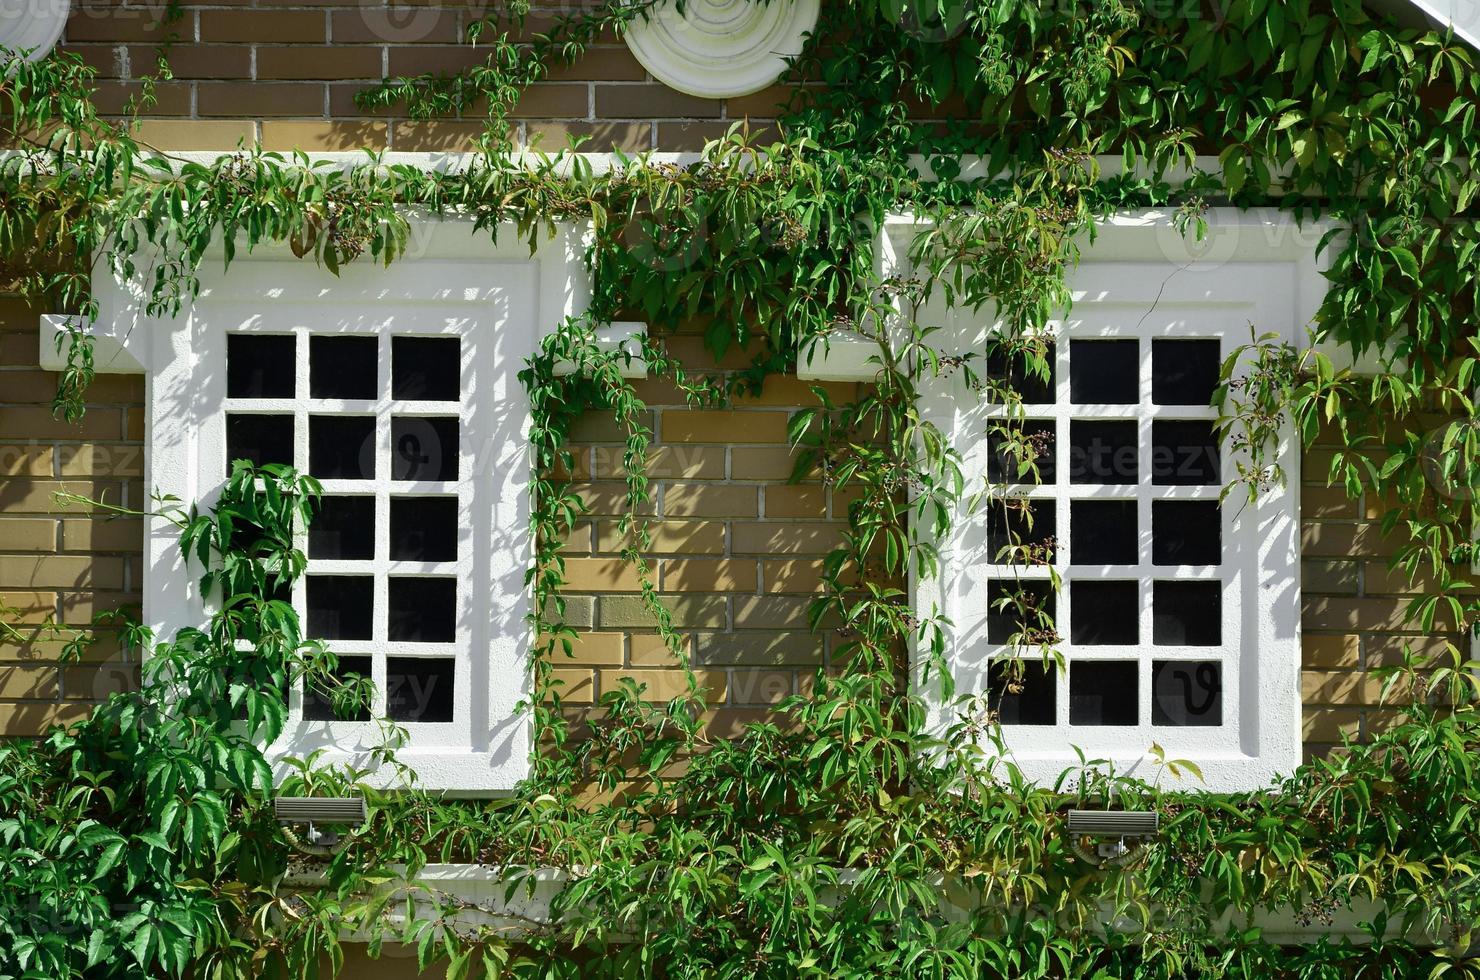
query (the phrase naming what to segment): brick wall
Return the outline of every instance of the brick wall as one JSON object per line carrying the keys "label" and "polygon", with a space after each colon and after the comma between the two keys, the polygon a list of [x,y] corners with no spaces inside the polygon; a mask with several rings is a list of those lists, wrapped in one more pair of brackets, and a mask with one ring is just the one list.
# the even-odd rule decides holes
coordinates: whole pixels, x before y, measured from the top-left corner
{"label": "brick wall", "polygon": [[[258,139],[270,149],[341,150],[365,146],[413,151],[466,149],[482,127],[478,120],[415,121],[400,112],[364,113],[353,106],[353,93],[385,75],[448,72],[480,61],[486,52],[458,43],[469,23],[489,9],[479,3],[420,0],[396,7],[339,0],[222,0],[182,5],[183,18],[167,25],[163,3],[76,0],[63,44],[99,69],[101,108],[120,113],[154,63],[156,44],[176,33],[170,58],[177,80],[162,84],[141,136],[160,148],[212,150]],[[786,414],[810,400],[806,385],[780,378],[727,414],[688,410],[678,394],[657,381],[641,383],[656,432],[653,565],[713,703],[714,732],[731,731],[809,681],[832,641],[805,631],[805,609],[818,584],[821,557],[835,542],[847,509],[816,482],[787,486]],[[127,678],[129,669],[58,668],[65,628],[86,623],[94,611],[130,600],[137,589],[141,530],[135,522],[103,522],[57,512],[51,494],[60,487],[140,504],[141,382],[135,378],[100,378],[81,430],[51,420],[47,408],[56,378],[36,369],[36,312],[0,300],[0,603],[19,609],[24,642],[0,636],[0,732],[30,735],[52,720],[75,717],[87,699]],[[1323,751],[1347,732],[1369,737],[1391,721],[1369,671],[1400,656],[1403,588],[1385,568],[1375,505],[1320,486],[1330,451],[1316,448],[1303,467],[1305,740],[1310,751]],[[617,562],[621,436],[594,417],[579,431],[581,488],[594,510],[570,545],[570,618],[584,633],[575,658],[558,666],[574,712],[627,673],[664,695],[681,683],[640,607],[634,573]],[[608,36],[582,62],[532,89],[516,110],[519,140],[558,148],[570,134],[594,136],[587,148],[693,150],[740,117],[766,123],[783,94],[778,87],[741,99],[714,102],[683,95],[652,81],[619,40]],[[674,346],[691,364],[705,364],[697,337],[680,337]],[[557,10],[545,7],[530,16],[529,31],[544,30]],[[96,663],[116,657],[116,649],[103,642],[89,652]]]}
{"label": "brick wall", "polygon": [[[480,120],[408,120],[403,109],[368,114],[354,106],[353,94],[382,78],[431,73],[448,74],[484,62],[489,49],[460,43],[468,24],[496,8],[482,0],[414,2],[394,7],[343,0],[227,0],[182,4],[183,18],[167,22],[163,1],[76,0],[61,45],[98,69],[100,109],[119,114],[141,91],[139,78],[155,72],[157,46],[173,33],[169,59],[175,80],[161,83],[140,138],[162,149],[232,149],[241,140],[260,140],[267,149],[348,150],[368,147],[407,151],[467,150],[483,128]],[[785,94],[778,88],[723,102],[684,95],[652,80],[618,37],[608,36],[573,67],[555,69],[548,80],[530,88],[513,112],[520,142],[557,150],[573,135],[593,137],[587,150],[696,150],[743,117],[763,126]],[[565,8],[536,9],[527,20],[527,33],[543,32]]]}
{"label": "brick wall", "polygon": [[1386,560],[1399,549],[1401,531],[1384,540],[1379,520],[1386,505],[1370,495],[1351,501],[1342,489],[1323,486],[1334,448],[1319,442],[1304,455],[1301,494],[1302,540],[1302,666],[1303,732],[1307,755],[1326,751],[1346,734],[1370,739],[1402,716],[1397,706],[1409,695],[1400,687],[1382,704],[1380,679],[1372,675],[1373,669],[1402,663],[1404,644],[1421,651],[1438,651],[1446,641],[1462,645],[1469,641],[1455,632],[1455,624],[1441,612],[1436,621],[1437,635],[1426,635],[1403,622],[1407,603],[1422,586],[1410,587],[1404,575],[1389,570]]}
{"label": "brick wall", "polygon": [[[774,376],[757,396],[738,399],[730,410],[693,410],[670,382],[650,379],[636,383],[655,436],[650,465],[651,566],[711,707],[710,732],[733,733],[790,694],[804,690],[827,660],[836,637],[807,630],[807,607],[820,589],[823,555],[839,545],[848,512],[845,494],[830,492],[817,476],[789,485],[795,461],[785,439],[790,412],[817,404],[810,383]],[[666,697],[682,692],[685,682],[641,602],[637,574],[617,556],[625,544],[616,526],[625,508],[624,432],[603,415],[587,413],[573,434],[577,456],[574,486],[589,506],[589,518],[578,525],[567,548],[567,620],[584,632],[573,659],[558,657],[557,676],[567,684],[562,694],[575,715],[627,675],[647,685],[652,695]],[[697,335],[672,338],[670,353],[699,368],[712,362]],[[824,384],[833,400],[852,400],[857,392],[854,384]],[[749,358],[737,350],[720,362],[722,370],[743,368]]]}
{"label": "brick wall", "polygon": [[61,490],[135,507],[142,503],[143,378],[130,376],[100,376],[89,392],[87,416],[78,427],[51,419],[49,404],[56,389],[57,375],[37,369],[39,313],[16,299],[0,296],[0,608],[0,714],[0,735],[36,735],[53,722],[68,722],[86,714],[90,702],[136,681],[136,669],[120,652],[115,638],[103,632],[78,663],[61,663],[65,645],[97,613],[137,602],[143,531],[139,519],[95,520],[76,507],[60,507],[53,495]]}

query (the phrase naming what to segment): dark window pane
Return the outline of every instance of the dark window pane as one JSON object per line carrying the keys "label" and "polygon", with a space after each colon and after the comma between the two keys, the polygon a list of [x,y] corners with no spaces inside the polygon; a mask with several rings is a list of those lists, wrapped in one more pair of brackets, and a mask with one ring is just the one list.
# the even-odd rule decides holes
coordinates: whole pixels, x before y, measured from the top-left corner
{"label": "dark window pane", "polygon": [[[1005,579],[991,581],[988,586],[989,598],[989,609],[987,617],[987,638],[990,643],[999,644],[1008,643],[1015,634],[1021,633],[1020,643],[1030,645],[1049,641],[1044,632],[1051,629],[1054,604],[1052,588],[1048,580],[1015,581]],[[1004,599],[1011,600],[1007,605],[1001,605]]]}
{"label": "dark window pane", "polygon": [[296,340],[295,336],[244,334],[230,334],[227,338],[227,396],[234,398],[292,398],[295,394],[296,366]]}
{"label": "dark window pane", "polygon": [[999,722],[1004,725],[1056,725],[1056,706],[1057,670],[1053,664],[1046,665],[1040,661],[1011,663],[999,661],[991,666],[989,685],[989,707],[998,713]]}
{"label": "dark window pane", "polygon": [[1215,485],[1220,483],[1220,452],[1212,421],[1188,421],[1154,420],[1152,424],[1153,436],[1153,483],[1157,485]]}
{"label": "dark window pane", "polygon": [[1071,639],[1073,643],[1083,645],[1133,644],[1138,643],[1139,625],[1138,583],[1132,581],[1095,581],[1077,580],[1070,585],[1072,605]]}
{"label": "dark window pane", "polygon": [[366,416],[310,416],[309,421],[309,471],[312,476],[323,479],[374,479],[375,418]]}
{"label": "dark window pane", "polygon": [[1152,341],[1152,373],[1153,403],[1161,405],[1209,405],[1218,381],[1220,366],[1220,345],[1217,339],[1182,340],[1156,339]]}
{"label": "dark window pane", "polygon": [[1152,503],[1153,539],[1152,543],[1153,565],[1216,565],[1221,563],[1221,530],[1222,522],[1219,503],[1213,500],[1183,501],[1159,500]]}
{"label": "dark window pane", "polygon": [[1218,726],[1222,724],[1222,697],[1221,664],[1214,661],[1154,661],[1152,679],[1152,724],[1157,725],[1190,726]]}
{"label": "dark window pane", "polygon": [[1077,725],[1135,726],[1138,722],[1138,664],[1134,662],[1101,662],[1080,660],[1072,662],[1069,669],[1070,683],[1070,724]]}
{"label": "dark window pane", "polygon": [[455,561],[457,557],[458,513],[458,500],[450,497],[415,497],[411,498],[392,498],[390,505],[390,557],[394,560],[429,561]]}
{"label": "dark window pane", "polygon": [[1010,435],[995,433],[988,433],[988,458],[987,463],[988,479],[993,482],[1033,483],[1032,473],[1018,473],[1023,458],[1008,450],[1008,446],[1019,447],[1030,446],[1034,454],[1033,462],[1038,471],[1039,483],[1052,484],[1056,478],[1054,435],[1055,423],[1051,420],[1028,419],[1022,422],[1019,429]]}
{"label": "dark window pane", "polygon": [[460,338],[398,336],[392,338],[392,394],[395,399],[457,401],[460,396]]}
{"label": "dark window pane", "polygon": [[380,393],[378,387],[378,339],[372,336],[311,336],[310,341],[310,395],[315,398],[336,399],[376,399]]}
{"label": "dark window pane", "polygon": [[1132,420],[1099,421],[1070,420],[1070,481],[1076,484],[1135,484],[1138,478],[1137,423]]}
{"label": "dark window pane", "polygon": [[1071,564],[1085,565],[1096,564],[1135,564],[1138,560],[1138,523],[1136,502],[1132,500],[1073,500],[1071,504],[1070,534],[1071,540],[1069,559]]}
{"label": "dark window pane", "polygon": [[306,581],[308,616],[308,635],[313,638],[331,640],[368,640],[373,638],[374,580],[372,576],[339,576],[309,575]]}
{"label": "dark window pane", "polygon": [[1072,404],[1136,404],[1139,399],[1139,362],[1138,341],[1132,340],[1073,340],[1070,344],[1070,399]]}
{"label": "dark window pane", "polygon": [[294,418],[290,415],[248,415],[228,414],[226,419],[227,463],[228,475],[234,461],[244,459],[258,465],[272,463],[292,466],[293,462]]}
{"label": "dark window pane", "polygon": [[457,580],[450,578],[427,578],[391,577],[389,583],[388,638],[393,641],[422,642],[453,642],[456,634],[456,596]]}
{"label": "dark window pane", "polygon": [[370,559],[374,557],[375,498],[367,496],[326,497],[319,499],[317,510],[309,526],[309,557],[317,559]]}
{"label": "dark window pane", "polygon": [[[1016,345],[1010,349],[999,346],[993,348],[988,354],[986,361],[986,376],[1017,393],[1023,402],[1029,404],[1052,404],[1055,400],[1055,353],[1053,344],[1048,344],[1040,351],[1027,349]],[[1046,362],[1047,376],[1029,369],[1030,363],[1041,357]],[[989,392],[989,398],[996,401]]]}
{"label": "dark window pane", "polygon": [[1222,619],[1221,598],[1222,583],[1217,581],[1156,581],[1153,586],[1153,642],[1158,645],[1178,645],[1211,646],[1220,644]]}
{"label": "dark window pane", "polygon": [[[986,503],[989,556],[994,563],[1043,563],[1051,561],[1056,512],[1054,500],[994,499]],[[1011,546],[1014,550],[1006,555],[1001,555],[1002,549]],[[1030,549],[1024,554],[1023,548]]]}
{"label": "dark window pane", "polygon": [[444,723],[453,721],[455,662],[451,660],[402,657],[388,657],[387,662],[386,697],[387,715],[391,720],[402,722]]}
{"label": "dark window pane", "polygon": [[[351,720],[367,722],[370,718],[368,699],[354,711],[346,716],[335,713],[331,697],[312,683],[305,688],[304,709],[304,719],[312,721]],[[369,679],[372,675],[371,657],[365,656],[339,656],[337,667],[333,674],[341,683],[356,677]]]}
{"label": "dark window pane", "polygon": [[399,481],[455,481],[458,477],[459,427],[457,418],[394,417],[392,421],[392,479]]}

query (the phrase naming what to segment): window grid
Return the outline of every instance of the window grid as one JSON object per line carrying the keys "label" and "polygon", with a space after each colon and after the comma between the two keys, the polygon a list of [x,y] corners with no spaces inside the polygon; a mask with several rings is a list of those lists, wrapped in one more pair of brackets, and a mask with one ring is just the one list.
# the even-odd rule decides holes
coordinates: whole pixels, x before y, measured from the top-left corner
{"label": "window grid", "polygon": [[[228,417],[266,414],[293,417],[293,467],[301,473],[315,475],[310,453],[312,418],[374,418],[371,478],[319,477],[324,498],[369,498],[374,500],[373,556],[366,559],[313,557],[306,533],[296,543],[309,556],[305,573],[294,585],[292,600],[309,637],[316,638],[309,628],[308,593],[310,579],[327,576],[365,576],[373,578],[372,632],[369,639],[323,639],[325,646],[352,667],[368,658],[376,693],[369,715],[424,729],[455,721],[458,729],[468,728],[468,717],[451,717],[458,699],[436,685],[445,683],[448,663],[454,689],[467,688],[472,644],[466,614],[472,567],[468,535],[472,485],[466,441],[459,439],[455,479],[394,479],[393,464],[399,447],[392,445],[393,420],[445,419],[455,424],[472,410],[466,375],[470,361],[469,336],[440,329],[380,331],[370,335],[376,339],[375,398],[314,398],[311,393],[314,339],[366,336],[363,332],[319,331],[307,326],[284,330],[239,331],[253,336],[281,336],[289,332],[295,339],[293,397],[234,397],[228,393],[223,404]],[[395,337],[455,338],[461,346],[458,399],[428,400],[392,397],[392,345]],[[450,560],[424,561],[391,558],[391,500],[450,498],[457,500],[456,557]],[[391,579],[434,578],[455,582],[453,639],[447,642],[390,639]],[[290,722],[304,721],[306,695],[301,685],[290,693]],[[388,676],[387,664],[432,661],[422,673]],[[329,721],[337,737],[363,724],[355,720]]]}
{"label": "window grid", "polygon": [[[1061,576],[1062,588],[1054,597],[1054,625],[1061,638],[1054,648],[1063,654],[1069,674],[1050,671],[1048,679],[1055,688],[1039,695],[1052,700],[1056,727],[1070,731],[1103,730],[1104,726],[1071,721],[1074,664],[1132,662],[1136,665],[1136,724],[1109,726],[1123,730],[1151,730],[1188,721],[1170,721],[1155,705],[1152,676],[1168,661],[1192,671],[1212,661],[1220,674],[1220,726],[1235,718],[1239,650],[1237,570],[1229,557],[1229,508],[1219,507],[1224,551],[1219,565],[1156,565],[1153,561],[1153,504],[1157,501],[1218,501],[1227,467],[1226,452],[1220,453],[1218,480],[1202,485],[1162,485],[1155,482],[1153,423],[1159,420],[1214,422],[1218,411],[1209,405],[1153,405],[1153,339],[1214,340],[1219,344],[1219,362],[1231,352],[1223,330],[1191,328],[1172,334],[1132,326],[1077,326],[1061,329],[1054,342],[1054,402],[988,409],[989,417],[1053,420],[1053,479],[1042,484],[1007,483],[1008,495],[1055,502],[1056,548],[1048,565],[999,565],[991,554],[993,580],[1049,580],[1051,567]],[[1216,646],[1154,643],[1153,592],[1157,581],[1217,581],[1222,592],[1220,641]],[[1075,404],[1071,396],[1075,340],[1134,340],[1138,345],[1135,403]],[[1074,420],[1132,420],[1136,422],[1137,478],[1131,483],[1072,482],[1075,448],[1068,433]],[[1135,503],[1137,561],[1127,564],[1085,564],[1076,562],[1071,541],[1074,526],[1073,501],[1119,500]],[[1136,643],[1086,644],[1072,642],[1075,582],[1136,581]],[[992,643],[988,652],[994,659],[1015,656],[1036,662],[1038,646],[1015,647]],[[1034,698],[1031,681],[1018,699]],[[993,683],[994,702],[1002,689]]]}

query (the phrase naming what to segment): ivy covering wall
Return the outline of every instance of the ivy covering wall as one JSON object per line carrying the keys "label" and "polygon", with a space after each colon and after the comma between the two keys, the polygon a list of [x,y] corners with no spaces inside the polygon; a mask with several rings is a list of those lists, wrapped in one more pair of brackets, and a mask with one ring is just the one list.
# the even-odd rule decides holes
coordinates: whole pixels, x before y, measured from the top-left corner
{"label": "ivy covering wall", "polygon": [[[531,712],[541,745],[530,780],[511,798],[477,803],[359,787],[364,775],[306,759],[277,793],[366,793],[373,816],[312,889],[282,885],[292,851],[269,815],[273,785],[262,750],[284,727],[283,686],[306,680],[350,708],[364,687],[331,682],[332,658],[274,595],[304,568],[292,531],[312,519],[316,482],[286,470],[239,467],[213,511],[160,500],[151,519],[173,522],[218,611],[198,629],[160,637],[126,626],[131,645],[150,653],[141,690],[114,697],[83,724],[0,752],[0,977],[312,976],[339,963],[342,930],[412,946],[456,975],[1301,977],[1477,975],[1473,924],[1480,909],[1476,686],[1466,651],[1454,646],[1390,672],[1408,719],[1381,739],[1310,763],[1268,791],[1217,797],[1196,791],[1196,761],[1169,760],[1153,785],[1087,761],[1052,788],[1027,786],[1003,755],[991,707],[963,694],[960,723],[944,742],[927,739],[905,651],[940,669],[939,616],[908,606],[906,572],[933,573],[934,556],[914,529],[944,527],[963,494],[954,450],[915,413],[915,394],[943,371],[971,371],[985,394],[1012,402],[1012,388],[983,369],[993,354],[1045,374],[1047,345],[1034,330],[1067,301],[1063,275],[1093,218],[1120,207],[1175,207],[1192,236],[1210,203],[1263,204],[1344,222],[1317,334],[1385,357],[1385,371],[1357,377],[1299,349],[1261,340],[1240,352],[1219,395],[1225,431],[1248,458],[1230,492],[1257,496],[1285,478],[1272,447],[1281,419],[1340,439],[1329,480],[1385,502],[1399,570],[1429,585],[1408,610],[1415,624],[1471,623],[1469,498],[1480,483],[1472,394],[1477,360],[1473,54],[1454,39],[1382,23],[1354,2],[949,5],[832,2],[794,73],[799,89],[775,143],[737,129],[692,167],[633,165],[599,174],[575,156],[514,160],[506,113],[521,90],[641,9],[606,6],[576,14],[531,47],[517,44],[517,7],[476,25],[488,63],[455,78],[393,79],[361,98],[430,116],[487,106],[487,145],[465,172],[436,174],[370,159],[347,169],[246,149],[205,165],[158,154],[91,108],[89,71],[68,56],[7,64],[0,85],[17,148],[0,163],[0,247],[11,275],[33,297],[86,313],[95,269],[146,275],[157,311],[177,309],[213,236],[237,250],[276,241],[323,268],[399,258],[412,207],[539,239],[557,222],[590,221],[596,301],[589,316],[563,324],[521,376],[535,405],[537,636]],[[626,428],[631,560],[648,581],[642,594],[678,660],[685,656],[643,565],[644,414],[616,358],[596,346],[593,325],[627,315],[649,322],[648,369],[710,405],[793,368],[801,342],[844,328],[879,340],[878,381],[860,401],[797,415],[792,435],[835,487],[853,490],[846,545],[831,556],[813,619],[847,629],[841,667],[736,739],[708,744],[699,732],[700,692],[653,704],[636,685],[605,693],[589,724],[569,725],[550,674],[574,634],[562,621],[560,544],[583,505],[561,478],[572,421],[594,409]],[[513,936],[422,911],[393,924],[388,888],[431,860],[570,871],[551,919]],[[1061,823],[1067,803],[1158,809],[1164,830],[1128,863],[1097,867],[1074,855]],[[883,315],[935,292],[1000,314],[1002,335],[965,362],[935,356],[931,323],[904,317],[903,338],[886,336]],[[1260,907],[1318,922],[1352,901],[1376,901],[1375,940],[1279,948],[1250,923]],[[702,316],[713,353],[759,341],[753,370],[724,385],[666,356],[664,330]],[[916,244],[917,279],[875,281],[870,227],[897,208],[935,219]],[[93,369],[85,325],[70,340],[55,411],[75,420]],[[999,432],[1031,475],[1039,448],[1007,419]],[[592,806],[585,791],[637,778],[642,790]],[[1054,628],[1045,621],[1021,654],[1053,660]],[[981,153],[993,179],[962,180],[952,161]],[[942,909],[942,881],[972,898],[964,917]],[[1123,156],[1124,174],[1101,179],[1094,160]],[[929,157],[937,179],[921,179],[909,154]],[[396,732],[375,763],[395,768]]]}

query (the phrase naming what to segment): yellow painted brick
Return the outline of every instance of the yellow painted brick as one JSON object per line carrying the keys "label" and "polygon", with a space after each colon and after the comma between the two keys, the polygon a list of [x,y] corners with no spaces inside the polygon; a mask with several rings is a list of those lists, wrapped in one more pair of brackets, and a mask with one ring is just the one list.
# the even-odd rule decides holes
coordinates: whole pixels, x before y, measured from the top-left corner
{"label": "yellow painted brick", "polygon": [[1457,648],[1463,653],[1463,659],[1468,659],[1469,640],[1467,636],[1450,635],[1393,637],[1389,636],[1369,635],[1363,639],[1367,667],[1403,665],[1410,658],[1416,661],[1437,658],[1445,662],[1451,659],[1453,652],[1451,648]]}
{"label": "yellow painted brick", "polygon": [[827,492],[820,486],[779,485],[764,487],[764,509],[766,518],[822,518],[826,517]]}
{"label": "yellow painted brick", "polygon": [[[630,434],[626,426],[617,422],[609,412],[591,410],[584,413],[572,423],[569,438],[572,443],[626,443]],[[653,426],[653,416],[651,412],[637,413],[633,423],[651,431]]]}
{"label": "yellow painted brick", "polygon": [[[61,633],[41,628],[23,627],[17,631],[24,637],[24,642],[17,642],[0,634],[0,659],[25,662],[58,662],[71,652],[67,647],[69,641],[76,633],[70,630]],[[121,653],[117,635],[111,632],[98,633],[97,640],[82,651],[79,662],[89,664],[102,663],[119,657]]]}
{"label": "yellow painted brick", "polygon": [[87,700],[98,701],[105,700],[113,694],[136,690],[139,685],[139,665],[120,661],[106,661],[96,665],[82,666],[70,666],[63,669],[63,686],[67,700]]}
{"label": "yellow painted brick", "polygon": [[[579,495],[586,506],[586,512],[595,515],[626,515],[632,512],[628,499],[628,489],[625,483],[588,483],[574,485],[573,489]],[[636,513],[645,515],[654,513],[654,506],[651,498],[639,504]]]}
{"label": "yellow painted brick", "polygon": [[665,517],[754,517],[758,514],[757,487],[738,485],[692,484],[669,484],[663,488],[662,505]]}
{"label": "yellow painted brick", "polygon": [[93,589],[59,592],[61,622],[70,625],[89,625],[99,613],[123,609],[138,612],[142,602],[141,596],[134,593],[113,592]]}
{"label": "yellow painted brick", "polygon": [[1304,593],[1341,594],[1356,594],[1358,590],[1358,563],[1354,561],[1345,561],[1314,559],[1306,559],[1301,562],[1301,588]]}
{"label": "yellow painted brick", "polygon": [[32,737],[42,735],[53,725],[69,726],[88,718],[92,709],[89,705],[35,702],[23,704],[0,704],[0,737]]}
{"label": "yellow painted brick", "polygon": [[53,417],[49,406],[25,406],[0,406],[0,440],[33,439],[90,440],[119,438],[122,428],[122,412],[111,408],[90,408],[80,421],[74,424]]}
{"label": "yellow painted brick", "polygon": [[145,437],[144,415],[141,408],[132,408],[125,411],[125,427],[124,436],[125,440],[136,442],[142,442]]}
{"label": "yellow painted brick", "polygon": [[307,151],[351,151],[364,148],[381,149],[388,144],[388,123],[369,120],[345,121],[313,120],[265,120],[262,124],[262,144],[265,149],[285,151],[297,148]]}
{"label": "yellow painted brick", "polygon": [[1400,708],[1369,708],[1364,712],[1363,736],[1368,739],[1377,737],[1410,720],[1408,712]]}
{"label": "yellow painted brick", "polygon": [[39,589],[68,588],[91,588],[120,589],[123,584],[123,562],[121,558],[70,557],[45,555],[32,557],[0,556],[0,582],[19,588],[33,587]]}
{"label": "yellow painted brick", "polygon": [[58,447],[57,454],[61,476],[68,477],[106,476],[127,477],[140,477],[143,473],[143,446],[112,444],[85,445],[65,445]]}
{"label": "yellow painted brick", "polygon": [[1414,582],[1410,583],[1405,570],[1389,568],[1386,562],[1378,561],[1368,561],[1363,564],[1363,592],[1368,595],[1429,593],[1437,590],[1431,576],[1422,572]]}
{"label": "yellow painted brick", "polygon": [[0,668],[0,699],[55,700],[59,693],[57,671],[53,666],[5,666]]}
{"label": "yellow painted brick", "polygon": [[1302,703],[1309,705],[1352,705],[1370,703],[1376,700],[1380,691],[1380,685],[1364,672],[1352,671],[1307,671],[1302,671]]}
{"label": "yellow painted brick", "polygon": [[163,150],[234,150],[239,144],[250,145],[255,141],[255,128],[252,120],[185,120],[151,119],[142,122],[137,132],[137,138],[148,146]]}
{"label": "yellow painted brick", "polygon": [[[607,693],[619,689],[622,677],[628,677],[640,685],[646,685],[644,699],[658,702],[667,701],[687,693],[688,687],[685,673],[678,669],[635,669],[631,670],[604,670],[600,672],[602,692]],[[702,690],[707,703],[716,704],[722,703],[726,700],[728,684],[726,672],[722,670],[700,670],[693,671],[697,685]]]}
{"label": "yellow painted brick", "polygon": [[1357,635],[1328,635],[1305,633],[1302,637],[1302,662],[1304,667],[1339,667],[1356,668],[1360,662],[1360,641]]}
{"label": "yellow painted brick", "polygon": [[624,654],[624,634],[617,632],[579,632],[569,639],[570,649],[568,655],[562,643],[557,644],[551,656],[551,662],[558,665],[567,663],[618,666],[622,665]]}
{"label": "yellow painted brick", "polygon": [[[635,666],[678,666],[680,662],[668,645],[664,637],[658,633],[634,633],[629,636],[631,663]],[[683,633],[680,637],[681,648],[688,661],[692,664],[693,656],[693,638]]]}
{"label": "yellow painted brick", "polygon": [[[685,521],[666,520],[651,522],[647,528],[650,538],[648,552],[658,554],[722,554],[725,546],[725,524],[718,521]],[[597,550],[606,553],[619,552],[632,543],[631,536],[619,534],[617,521],[603,521],[598,524]]]}
{"label": "yellow painted brick", "polygon": [[702,633],[696,638],[702,661],[709,665],[766,666],[795,666],[814,667],[822,664],[824,659],[824,637],[808,632],[806,627],[794,627],[773,631],[748,630],[740,633]]}
{"label": "yellow painted brick", "polygon": [[789,554],[827,554],[842,544],[843,527],[838,525],[789,524],[781,523],[736,524],[732,529],[731,547],[734,554],[755,554],[766,555]]}
{"label": "yellow painted brick", "polygon": [[662,590],[671,592],[755,592],[757,585],[757,561],[725,559],[712,560],[700,559],[667,559],[662,564]]}
{"label": "yellow painted brick", "polygon": [[565,561],[565,583],[562,590],[574,592],[627,592],[640,591],[641,585],[636,565],[614,558],[572,558]]}
{"label": "yellow painted brick", "polygon": [[[1418,631],[1419,623],[1409,621],[1405,615],[1408,600],[1396,598],[1359,598],[1308,596],[1302,599],[1302,628],[1326,630]],[[1442,631],[1450,631],[1454,628],[1447,608],[1441,606],[1435,619],[1435,627]]]}
{"label": "yellow painted brick", "polygon": [[765,379],[762,390],[757,394],[745,394],[735,398],[735,404],[742,407],[751,405],[764,406],[815,407],[821,404],[813,389],[821,389],[835,406],[845,405],[857,399],[858,389],[854,382],[834,382],[801,380],[793,375],[771,375]]}
{"label": "yellow painted brick", "polygon": [[762,562],[762,573],[763,591],[770,593],[815,593],[821,590],[824,565],[821,559],[813,560],[796,559],[768,561]]}
{"label": "yellow painted brick", "polygon": [[[737,446],[731,450],[731,478],[737,480],[763,480],[786,481],[791,479],[803,451],[784,446],[772,447],[749,447]],[[803,477],[807,480],[815,480],[819,475],[815,466]]]}
{"label": "yellow painted brick", "polygon": [[89,551],[112,552],[123,551],[140,552],[143,546],[144,530],[142,521],[137,519],[122,518],[113,520],[95,519],[62,520],[63,534],[63,548],[67,551]]}
{"label": "yellow painted brick", "polygon": [[[13,443],[0,446],[0,477],[50,477],[54,471],[54,452],[52,447]],[[0,494],[0,509],[9,509],[6,495]]]}
{"label": "yellow painted brick", "polygon": [[735,444],[782,443],[787,441],[788,413],[776,411],[676,410],[669,409],[662,414],[661,437],[664,442]]}
{"label": "yellow painted brick", "polygon": [[53,592],[0,592],[0,622],[11,624],[38,624],[50,621],[54,618],[57,604],[57,594]]}
{"label": "yellow painted brick", "polygon": [[563,702],[575,704],[592,703],[595,695],[593,671],[571,668],[558,668],[551,671],[552,679],[557,682],[556,692]]}
{"label": "yellow painted brick", "polygon": [[[725,475],[725,449],[720,447],[673,445],[652,448],[648,453],[644,471],[651,479],[722,479]],[[590,449],[593,459],[592,470],[596,477],[625,479],[628,474],[624,454],[620,447],[595,446]]]}
{"label": "yellow painted brick", "polygon": [[1331,518],[1352,519],[1357,518],[1359,511],[1359,501],[1349,498],[1344,488],[1309,485],[1300,487],[1300,511],[1302,519]]}
{"label": "yellow painted brick", "polygon": [[1305,708],[1303,711],[1302,734],[1304,741],[1325,742],[1340,742],[1344,736],[1356,737],[1360,734],[1361,722],[1361,712],[1355,708]]}
{"label": "yellow painted brick", "polygon": [[733,704],[776,704],[793,693],[793,675],[790,671],[758,670],[736,670],[731,672],[729,692],[729,702]]}
{"label": "yellow painted brick", "polygon": [[[64,511],[55,498],[57,493],[70,493],[96,500],[104,500],[117,504],[121,501],[122,487],[119,483],[82,480],[41,480],[17,479],[7,482],[0,496],[0,509],[9,514],[50,514]],[[83,512],[85,508],[78,505],[69,505],[66,510],[74,514]]]}
{"label": "yellow painted brick", "polygon": [[38,518],[8,518],[0,517],[0,552],[54,552],[56,548],[56,521]]}
{"label": "yellow painted brick", "polygon": [[1301,529],[1302,541],[1301,554],[1305,557],[1337,557],[1386,556],[1395,553],[1401,545],[1398,535],[1383,536],[1379,527],[1372,523],[1346,523],[1304,522]]}

